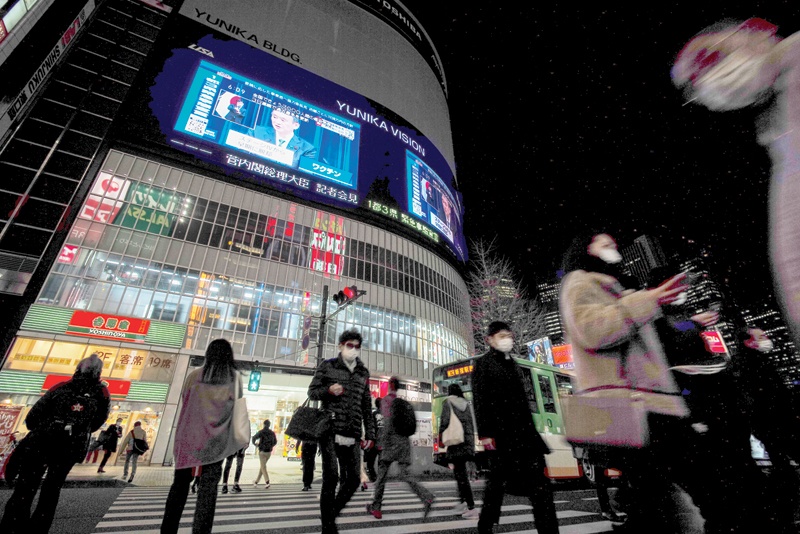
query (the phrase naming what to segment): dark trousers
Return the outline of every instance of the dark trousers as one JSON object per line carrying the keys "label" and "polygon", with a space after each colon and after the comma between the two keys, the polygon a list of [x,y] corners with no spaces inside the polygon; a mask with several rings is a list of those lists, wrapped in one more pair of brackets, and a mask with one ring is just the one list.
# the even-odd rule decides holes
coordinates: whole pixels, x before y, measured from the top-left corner
{"label": "dark trousers", "polygon": [[375,482],[378,476],[377,465],[378,460],[380,453],[380,451],[377,446],[374,446],[368,450],[364,452],[364,460],[366,467],[368,477],[371,482]]}
{"label": "dark trousers", "polygon": [[105,466],[110,457],[113,453],[114,451],[110,449],[104,451],[104,455],[98,468],[98,469],[102,470]]}
{"label": "dark trousers", "polygon": [[[434,500],[434,494],[415,479],[408,475],[408,464],[398,463],[399,472],[397,479],[408,484],[420,500],[424,502]],[[373,510],[381,510],[383,496],[390,468],[393,462],[379,461],[378,476],[374,490],[372,506]]]}
{"label": "dark trousers", "polygon": [[309,441],[302,443],[301,458],[302,462],[303,484],[306,487],[311,486],[314,476],[316,457],[318,449],[318,444],[315,442]]}
{"label": "dark trousers", "polygon": [[[530,460],[536,463],[535,476],[530,482],[530,493],[528,497],[532,506],[535,525],[538,534],[557,534],[559,531],[551,484],[544,472],[545,463],[543,455]],[[478,533],[484,533],[493,532],[494,524],[499,523],[505,490],[505,476],[501,457],[496,454],[491,454],[488,459],[489,472],[484,493],[484,503],[478,523]]]}
{"label": "dark trousers", "polygon": [[[3,534],[30,533],[47,533],[52,524],[63,484],[69,472],[74,465],[74,461],[54,458],[52,453],[44,453],[26,459],[26,464],[22,468],[16,483],[14,492],[8,501],[0,525],[0,530]],[[40,484],[39,500],[32,515],[31,506]],[[46,471],[44,482],[41,480]]]}
{"label": "dark trousers", "polygon": [[[214,519],[217,497],[217,488],[222,472],[222,461],[211,464],[203,465],[201,470],[199,486],[192,527],[192,534],[206,534],[211,533]],[[193,477],[192,468],[175,469],[174,480],[167,498],[161,529],[161,534],[173,534],[177,533]]]}
{"label": "dark trousers", "polygon": [[223,474],[222,480],[224,485],[228,485],[229,476],[232,465],[235,457],[236,461],[236,468],[234,478],[234,484],[238,484],[240,479],[243,467],[244,453],[240,454],[238,452],[226,458]]}
{"label": "dark trousers", "polygon": [[467,463],[469,460],[465,458],[456,458],[452,460],[454,474],[457,485],[459,495],[461,502],[465,502],[470,510],[474,508],[474,498],[467,471]]}
{"label": "dark trousers", "polygon": [[[320,508],[323,534],[336,532],[335,520],[360,485],[360,471],[361,453],[358,443],[351,446],[337,445],[334,440],[334,435],[330,434],[322,438],[319,443],[322,456],[322,484],[320,500]],[[337,484],[339,488],[337,493]]]}

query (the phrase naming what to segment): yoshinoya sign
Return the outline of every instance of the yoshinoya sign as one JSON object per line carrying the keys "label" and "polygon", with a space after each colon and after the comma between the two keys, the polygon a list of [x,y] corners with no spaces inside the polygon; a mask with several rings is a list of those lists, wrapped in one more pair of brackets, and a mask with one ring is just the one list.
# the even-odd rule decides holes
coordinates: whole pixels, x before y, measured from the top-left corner
{"label": "yoshinoya sign", "polygon": [[73,313],[65,333],[71,335],[143,343],[150,327],[150,321],[146,320],[78,310]]}

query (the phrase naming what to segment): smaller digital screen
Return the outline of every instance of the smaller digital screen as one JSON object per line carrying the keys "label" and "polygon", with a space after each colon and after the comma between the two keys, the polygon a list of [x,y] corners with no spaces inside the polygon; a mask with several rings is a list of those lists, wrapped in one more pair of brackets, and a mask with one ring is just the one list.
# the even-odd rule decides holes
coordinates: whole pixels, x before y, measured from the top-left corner
{"label": "smaller digital screen", "polygon": [[414,215],[429,224],[447,238],[449,242],[454,243],[455,236],[461,232],[460,210],[455,206],[458,206],[449,189],[434,170],[408,150],[406,154],[407,173],[408,203],[409,211]]}
{"label": "smaller digital screen", "polygon": [[473,370],[473,364],[468,364],[452,368],[446,370],[446,377],[449,378],[457,376],[465,375],[470,374]]}
{"label": "smaller digital screen", "polygon": [[323,180],[351,189],[357,189],[360,124],[319,108],[292,96],[203,60],[194,74],[174,127],[176,131],[225,147],[248,153],[257,158],[303,171]]}

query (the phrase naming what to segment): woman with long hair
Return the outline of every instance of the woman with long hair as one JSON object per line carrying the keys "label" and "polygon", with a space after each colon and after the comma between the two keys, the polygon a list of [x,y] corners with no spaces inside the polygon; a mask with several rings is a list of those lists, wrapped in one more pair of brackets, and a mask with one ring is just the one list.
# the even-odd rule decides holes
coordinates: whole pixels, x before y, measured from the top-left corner
{"label": "woman with long hair", "polygon": [[162,533],[177,533],[193,477],[193,468],[200,468],[200,477],[192,530],[193,534],[211,533],[217,498],[217,487],[221,477],[223,460],[249,444],[235,441],[232,424],[235,399],[242,397],[242,388],[239,374],[235,367],[233,349],[226,339],[216,339],[207,346],[204,366],[187,375],[182,392],[182,406],[175,434],[174,451],[175,471],[174,480],[169,492],[161,528]]}

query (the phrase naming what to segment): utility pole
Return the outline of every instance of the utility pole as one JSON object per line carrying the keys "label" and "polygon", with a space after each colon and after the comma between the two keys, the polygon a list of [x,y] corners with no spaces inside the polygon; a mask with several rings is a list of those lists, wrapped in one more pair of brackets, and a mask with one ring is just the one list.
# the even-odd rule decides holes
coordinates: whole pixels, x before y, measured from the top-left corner
{"label": "utility pole", "polygon": [[326,328],[327,320],[326,316],[327,308],[327,302],[329,294],[329,286],[324,284],[321,305],[321,311],[318,335],[316,366],[318,368],[321,363],[323,353],[325,334],[326,336]]}

